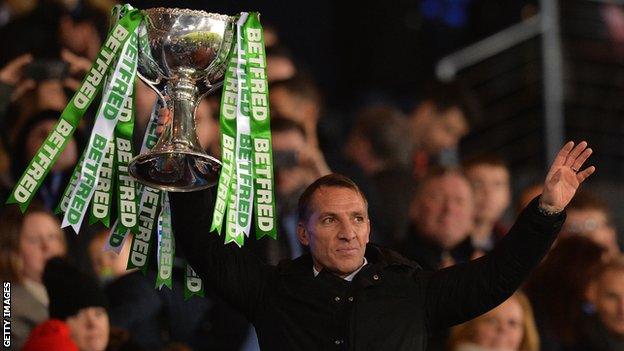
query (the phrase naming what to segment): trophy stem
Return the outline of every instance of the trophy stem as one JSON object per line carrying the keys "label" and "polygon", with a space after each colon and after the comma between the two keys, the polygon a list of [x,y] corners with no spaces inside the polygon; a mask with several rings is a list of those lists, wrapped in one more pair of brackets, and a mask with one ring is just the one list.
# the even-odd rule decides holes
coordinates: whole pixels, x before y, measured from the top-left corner
{"label": "trophy stem", "polygon": [[199,101],[197,88],[190,79],[182,77],[168,84],[167,90],[171,91],[171,99],[167,107],[172,109],[172,121],[166,128],[156,144],[149,153],[137,156],[129,165],[129,170],[132,175],[143,183],[162,190],[182,192],[198,190],[215,185],[218,180],[219,171],[221,165],[219,161],[205,153],[201,147],[196,132],[194,115]]}
{"label": "trophy stem", "polygon": [[203,152],[200,145],[196,132],[195,117],[195,113],[198,103],[197,87],[189,80],[181,79],[172,86],[172,113],[173,117],[172,124],[172,137],[171,142],[178,147],[185,147],[198,152]]}

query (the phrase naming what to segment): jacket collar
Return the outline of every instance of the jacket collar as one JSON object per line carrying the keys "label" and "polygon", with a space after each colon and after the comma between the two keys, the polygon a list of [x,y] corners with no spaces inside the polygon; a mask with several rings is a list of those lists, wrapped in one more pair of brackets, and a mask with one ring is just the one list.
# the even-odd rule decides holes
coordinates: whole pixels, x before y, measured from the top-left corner
{"label": "jacket collar", "polygon": [[[378,270],[382,270],[389,267],[401,267],[407,270],[420,270],[421,268],[418,264],[402,256],[394,251],[380,247],[374,244],[368,243],[366,249],[365,256],[368,261],[368,266],[374,266]],[[313,263],[311,254],[307,253],[293,260],[283,260],[277,265],[277,270],[280,275],[296,275],[313,276],[312,267]]]}

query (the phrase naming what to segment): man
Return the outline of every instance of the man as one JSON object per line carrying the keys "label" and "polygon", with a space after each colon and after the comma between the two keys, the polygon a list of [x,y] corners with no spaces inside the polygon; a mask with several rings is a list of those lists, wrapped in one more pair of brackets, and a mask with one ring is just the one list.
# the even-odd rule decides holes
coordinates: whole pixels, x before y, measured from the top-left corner
{"label": "man", "polygon": [[610,256],[617,256],[620,252],[617,237],[617,232],[612,222],[609,207],[598,196],[586,191],[579,192],[570,204],[568,208],[566,221],[563,228],[563,232],[567,234],[585,236],[605,248]]}
{"label": "man", "polygon": [[502,223],[502,217],[509,206],[511,201],[510,174],[508,167],[502,159],[493,155],[488,155],[472,159],[463,164],[464,172],[473,189],[475,206],[474,217],[474,226],[471,232],[471,240],[473,247],[483,252],[488,252],[492,250],[496,241],[500,239],[506,232],[505,226]]}
{"label": "man", "polygon": [[469,111],[468,100],[458,85],[434,82],[426,89],[427,93],[419,100],[409,114],[409,119],[414,140],[414,174],[417,179],[424,177],[431,166],[439,165],[444,166],[455,166],[457,162],[457,146],[461,138],[467,134],[469,130],[467,115]]}
{"label": "man", "polygon": [[403,254],[419,263],[425,270],[434,270],[470,260],[475,252],[470,240],[470,235],[474,222],[474,202],[472,189],[465,176],[456,170],[439,168],[432,171],[421,183],[413,200],[410,211],[411,227],[407,237],[401,248]]}
{"label": "man", "polygon": [[544,194],[525,210],[514,227],[491,254],[473,262],[434,272],[424,272],[414,263],[391,251],[368,245],[370,227],[366,201],[355,184],[342,176],[330,175],[318,179],[302,194],[299,204],[298,235],[301,243],[309,246],[311,254],[281,262],[277,267],[264,265],[251,255],[232,245],[223,245],[220,237],[209,233],[213,198],[209,192],[171,193],[173,226],[178,244],[191,264],[207,284],[220,291],[223,297],[243,312],[255,326],[261,348],[265,350],[425,350],[428,335],[434,330],[463,322],[487,311],[511,296],[549,248],[565,217],[563,210],[583,181],[594,172],[594,167],[578,171],[591,152],[584,141],[575,147],[570,141],[559,153],[546,178]]}
{"label": "man", "polygon": [[596,315],[589,318],[583,325],[581,331],[580,342],[577,349],[582,350],[607,351],[615,351],[624,349],[624,257],[618,256],[603,264],[599,269],[593,280],[589,295],[591,301],[594,305],[596,309]]}
{"label": "man", "polygon": [[412,197],[414,181],[411,172],[412,140],[406,119],[402,112],[393,107],[385,105],[365,107],[358,112],[356,120],[345,147],[345,153],[348,159],[354,162],[372,182],[377,201],[375,210],[377,215],[372,224],[373,237],[375,243],[388,247],[395,248],[403,240],[409,224],[409,204]]}

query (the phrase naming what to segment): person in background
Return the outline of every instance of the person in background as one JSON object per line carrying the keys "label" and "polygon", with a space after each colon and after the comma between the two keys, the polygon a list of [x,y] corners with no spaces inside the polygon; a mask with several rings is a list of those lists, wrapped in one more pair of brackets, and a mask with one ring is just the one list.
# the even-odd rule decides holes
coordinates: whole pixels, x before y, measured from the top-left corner
{"label": "person in background", "polygon": [[508,228],[503,223],[503,216],[511,203],[510,174],[509,169],[503,160],[499,157],[491,155],[474,158],[469,160],[463,164],[463,170],[473,189],[475,204],[474,219],[474,227],[471,233],[471,239],[473,247],[485,253],[491,251],[495,244],[506,232]]}
{"label": "person in background", "polygon": [[[291,53],[287,48],[279,46],[272,47],[267,47],[266,54],[267,81],[271,83],[291,79],[297,74],[297,68],[295,64]],[[266,30],[265,32],[265,41],[266,39]]]}
{"label": "person in background", "polygon": [[620,253],[620,248],[618,244],[616,230],[612,223],[611,215],[608,205],[604,202],[596,195],[587,191],[581,191],[570,204],[566,220],[563,229],[564,234],[585,236],[602,246],[606,248],[609,255],[615,256]]}
{"label": "person in background", "polygon": [[66,324],[69,329],[71,338],[80,351],[127,350],[143,350],[140,346],[134,343],[126,331],[112,328],[109,321],[108,306],[108,301],[104,293],[95,280],[64,259],[58,257],[52,259],[46,264],[43,279],[50,300],[48,308],[50,320],[59,320]]}
{"label": "person in background", "polygon": [[136,269],[127,269],[128,258],[130,253],[130,244],[132,241],[133,235],[129,233],[119,253],[105,249],[106,243],[109,237],[110,229],[104,229],[95,234],[88,245],[89,258],[94,271],[101,284],[105,285],[110,282],[126,274],[136,271]]}
{"label": "person in background", "polygon": [[624,350],[624,256],[619,255],[600,265],[593,276],[589,292],[590,300],[595,308],[595,313],[589,316],[583,321],[575,350],[610,351]]}
{"label": "person in background", "polygon": [[261,256],[265,258],[269,263],[276,264],[282,259],[297,257],[304,251],[297,239],[296,233],[297,215],[297,201],[303,190],[317,178],[331,173],[319,149],[309,143],[303,127],[299,124],[290,119],[282,118],[273,118],[271,122],[273,159],[275,171],[276,200],[281,236],[278,249],[275,242],[258,243],[264,252]]}
{"label": "person in background", "polygon": [[388,247],[395,248],[403,241],[409,225],[409,207],[413,194],[415,186],[411,173],[411,152],[412,139],[406,118],[400,110],[387,105],[378,105],[361,109],[345,145],[345,153],[348,159],[356,164],[373,183],[377,201],[376,206],[377,212],[371,229],[373,242]]}
{"label": "person in background", "polygon": [[12,344],[17,350],[21,347],[34,327],[48,318],[48,308],[49,298],[43,283],[43,273],[46,262],[53,257],[65,255],[67,250],[63,233],[58,220],[39,203],[33,201],[26,213],[22,214],[18,206],[7,206],[0,215],[0,275],[3,281],[11,283],[11,338]]}
{"label": "person in background", "polygon": [[433,166],[458,166],[457,147],[460,139],[468,133],[469,127],[467,118],[468,108],[464,94],[458,86],[451,84],[436,83],[426,88],[427,93],[418,101],[409,114],[410,124],[414,141],[414,176],[419,179],[427,175],[429,168]]}
{"label": "person in background", "polygon": [[432,170],[430,174],[422,180],[417,189],[410,209],[411,227],[404,243],[401,247],[405,256],[417,262],[426,270],[435,270],[470,260],[475,252],[469,237],[474,225],[474,202],[473,193],[469,183],[465,176],[457,170],[451,169],[438,168]]}
{"label": "person in background", "polygon": [[487,313],[453,328],[450,336],[448,351],[539,351],[539,337],[536,327],[531,306],[527,298],[522,292],[518,291],[502,304]]}
{"label": "person in background", "polygon": [[[46,110],[35,115],[25,124],[19,132],[17,138],[11,166],[13,180],[17,182],[47,136],[53,129],[59,118],[59,112],[54,110]],[[78,161],[79,153],[83,140],[80,133],[76,133],[70,138],[68,143],[42,184],[35,196],[43,203],[48,210],[52,211],[56,208],[60,201],[71,176],[72,171]]]}
{"label": "person in background", "polygon": [[543,350],[558,350],[575,345],[580,325],[588,308],[588,289],[595,269],[608,257],[606,249],[585,237],[577,236],[561,237],[544,260],[531,276],[526,284],[524,289],[534,308],[536,321],[540,332],[541,345]]}
{"label": "person in background", "polygon": [[21,351],[79,351],[78,347],[75,342],[71,339],[70,330],[67,324],[61,320],[53,319],[45,322],[33,329],[28,338]]}
{"label": "person in background", "polygon": [[87,275],[60,258],[50,260],[46,266],[44,276],[44,282],[50,299],[49,310],[50,319],[56,319],[64,321],[69,327],[71,337],[81,351],[100,351],[105,350],[109,340],[110,325],[107,311],[108,303],[105,296],[96,282]]}

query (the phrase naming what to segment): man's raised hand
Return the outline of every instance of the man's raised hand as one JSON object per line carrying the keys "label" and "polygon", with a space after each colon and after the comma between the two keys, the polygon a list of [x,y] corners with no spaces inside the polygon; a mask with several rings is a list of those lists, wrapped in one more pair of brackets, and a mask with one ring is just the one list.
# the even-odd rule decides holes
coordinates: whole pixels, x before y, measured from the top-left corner
{"label": "man's raised hand", "polygon": [[559,212],[563,210],[572,199],[581,183],[591,175],[596,169],[592,166],[582,169],[583,165],[592,153],[592,149],[588,147],[587,142],[583,141],[576,145],[571,141],[564,145],[559,152],[551,166],[544,183],[544,189],[540,199],[540,206],[545,210],[549,212]]}

